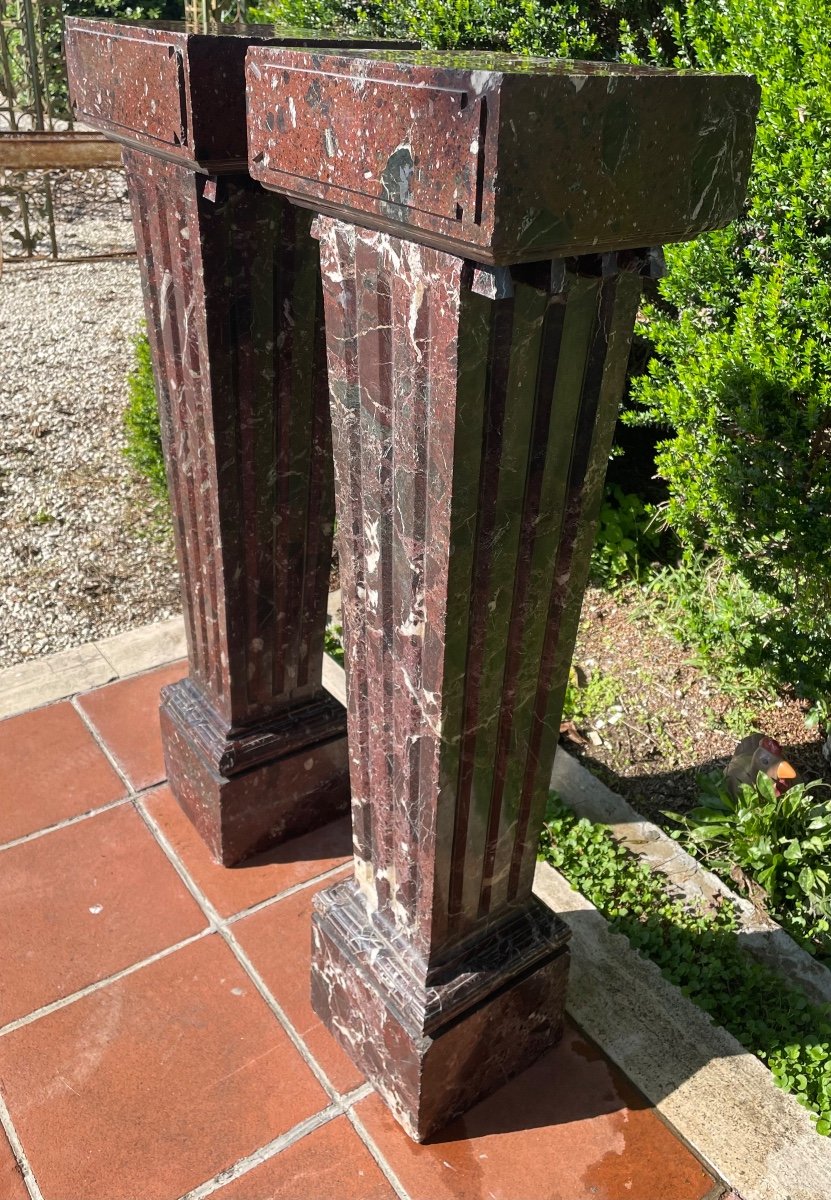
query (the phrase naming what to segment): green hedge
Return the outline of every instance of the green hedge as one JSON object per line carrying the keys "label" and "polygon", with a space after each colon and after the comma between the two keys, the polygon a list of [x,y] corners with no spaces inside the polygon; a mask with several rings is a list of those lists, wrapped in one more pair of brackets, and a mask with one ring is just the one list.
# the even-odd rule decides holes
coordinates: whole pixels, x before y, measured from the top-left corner
{"label": "green hedge", "polygon": [[671,53],[673,45],[670,28],[659,0],[624,0],[610,4],[589,0],[572,3],[553,3],[542,0],[373,0],[358,4],[350,0],[273,0],[261,6],[248,8],[251,19],[317,27],[322,26],[359,28],[382,36],[414,38],[427,47],[443,49],[502,49],[521,54],[613,59],[631,48],[643,56],[653,53]]}
{"label": "green hedge", "polygon": [[831,591],[831,337],[831,3],[827,0],[691,0],[674,21],[679,64],[756,74],[763,92],[749,202],[742,218],[727,230],[668,251],[669,273],[661,285],[662,302],[649,312],[649,330],[657,351],[647,376],[635,382],[633,392],[647,418],[667,428],[656,462],[669,487],[667,518],[688,550],[718,554],[755,591],[760,604],[736,651],[750,667],[762,665],[781,680],[815,694],[827,691],[831,651],[827,615]]}
{"label": "green hedge", "polygon": [[679,537],[690,564],[720,557],[758,596],[757,610],[733,648],[736,659],[816,695],[827,689],[831,647],[826,618],[831,591],[826,563],[831,542],[831,117],[831,0],[696,0],[669,6],[645,2],[551,4],[538,0],[372,0],[361,6],[341,0],[278,0],[258,12],[269,19],[357,26],[391,34],[408,34],[436,47],[501,47],[519,53],[625,58],[678,66],[756,74],[763,96],[749,202],[740,220],[729,229],[668,250],[669,273],[660,288],[660,300],[648,311],[648,331],[657,350],[647,375],[631,382],[635,404],[627,419],[655,424],[663,431],[656,463],[669,491],[666,519]]}

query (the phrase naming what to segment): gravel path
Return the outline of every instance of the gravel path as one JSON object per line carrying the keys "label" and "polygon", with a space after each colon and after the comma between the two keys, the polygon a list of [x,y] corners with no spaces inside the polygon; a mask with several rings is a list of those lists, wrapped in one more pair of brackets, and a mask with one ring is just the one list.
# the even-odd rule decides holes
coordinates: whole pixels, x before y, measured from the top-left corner
{"label": "gravel path", "polygon": [[174,615],[180,607],[172,541],[165,516],[124,460],[122,417],[127,395],[125,376],[132,364],[132,341],[143,315],[136,260],[63,264],[7,265],[0,281],[0,592],[0,668]]}

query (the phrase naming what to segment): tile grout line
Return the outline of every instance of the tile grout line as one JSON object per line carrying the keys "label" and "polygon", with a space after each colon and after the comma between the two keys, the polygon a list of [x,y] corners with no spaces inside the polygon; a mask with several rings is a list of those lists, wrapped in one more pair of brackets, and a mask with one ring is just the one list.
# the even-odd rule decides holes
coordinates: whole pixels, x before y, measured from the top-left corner
{"label": "tile grout line", "polygon": [[399,1180],[395,1172],[373,1138],[368,1131],[362,1120],[352,1107],[345,1113],[356,1133],[399,1198],[399,1200],[410,1200],[410,1196]]}
{"label": "tile grout line", "polygon": [[[108,807],[120,806],[135,801],[134,805],[148,830],[157,842],[209,922],[205,929],[123,969],[18,1018],[0,1027],[0,1037],[10,1034],[109,986],[114,983],[215,933],[220,934],[275,1016],[303,1060],[310,1068],[336,1107],[338,1115],[345,1110],[345,1106],[361,1099],[366,1092],[360,1088],[344,1097],[332,1086],[283,1011],[260,978],[231,933],[223,928],[225,921],[190,877],[162,832],[142,806],[140,797],[134,794]],[[344,869],[340,866],[316,878],[291,887],[273,898],[273,903]],[[6,1109],[9,1139],[22,1163],[27,1161],[9,1114]],[[258,905],[233,915],[229,920],[235,921],[264,906]],[[3,1108],[0,1106],[0,1124],[3,1119]],[[39,1191],[33,1200],[42,1200]]]}
{"label": "tile grout line", "polygon": [[205,893],[191,876],[185,864],[157,820],[148,810],[145,802],[149,792],[133,796],[135,807],[148,829],[163,851],[190,894],[210,917],[213,926],[219,931],[220,927],[230,926],[275,904],[334,876],[346,869],[347,863],[290,886],[273,896],[227,916],[220,914]]}
{"label": "tile grout line", "polygon": [[283,891],[240,911],[222,919],[223,923],[228,926],[234,925],[243,919],[256,914],[315,885],[336,877],[348,869],[350,863],[346,862],[310,879],[299,882],[290,886]]}
{"label": "tile grout line", "polygon": [[340,1095],[300,1036],[242,947],[237,941],[232,930],[221,926],[218,931],[240,965],[252,981],[265,1003],[281,1025],[292,1043],[321,1086],[332,1101],[339,1101]]}
{"label": "tile grout line", "polygon": [[[343,870],[348,866],[348,862],[332,868],[312,878],[293,885],[279,893],[228,917],[221,916],[190,875],[178,854],[156,821],[147,811],[143,802],[150,793],[166,784],[166,778],[152,783],[141,789],[135,789],[106,743],[104,738],[92,721],[74,701],[78,698],[73,696],[72,703],[99,748],[116,771],[129,793],[126,797],[105,807],[112,807],[129,801],[133,804],[194,898],[203,906],[208,905],[213,924],[232,923],[263,909]],[[102,807],[35,834],[28,835],[26,840],[96,814]],[[0,852],[7,847],[0,845]]]}
{"label": "tile grout line", "polygon": [[215,931],[211,925],[197,933],[158,952],[90,984],[68,995],[43,1006],[0,1027],[0,1038],[68,1006],[156,962],[161,960],[198,941],[202,940]]}
{"label": "tile grout line", "polygon": [[144,824],[176,872],[187,890],[208,919],[213,931],[218,931],[223,919],[212,903],[191,876],[177,852],[156,820],[147,809],[143,798],[136,797],[134,806]]}
{"label": "tile grout line", "polygon": [[[125,672],[118,669],[101,649],[97,641],[66,648],[80,651],[92,647],[100,657],[102,666],[113,673],[107,678],[92,682],[84,676],[84,667],[91,664],[85,663],[74,673],[69,670],[59,672],[53,679],[65,674],[68,678],[60,685],[62,689],[59,694],[50,694],[44,699],[38,699],[22,708],[17,708],[0,716],[0,722],[29,713],[52,707],[63,702],[70,702],[76,696],[90,694],[128,679],[137,679],[181,661],[187,663],[187,652],[184,646],[171,656],[167,650],[159,660]],[[46,680],[35,681],[3,687],[5,672],[45,662],[66,652],[59,651],[54,654],[29,659],[0,669],[0,701],[11,694],[44,685]]]}
{"label": "tile grout line", "polygon": [[80,693],[71,698],[69,702],[81,719],[96,743],[127,789],[131,797],[137,793],[123,768],[107,745],[102,735],[92,720],[84,711],[78,702]]}
{"label": "tile grout line", "polygon": [[0,1125],[4,1130],[18,1166],[25,1186],[32,1200],[44,1200],[43,1196],[14,1125],[3,1095],[0,1088]]}
{"label": "tile grout line", "polygon": [[100,814],[130,803],[134,795],[127,795],[116,800],[108,802],[101,806],[62,820],[51,825],[0,844],[0,853],[26,843],[37,840],[51,833],[76,825]]}
{"label": "tile grout line", "polygon": [[281,1025],[297,1051],[331,1100],[339,1101],[339,1094],[303,1041],[237,940],[226,919],[222,918],[196,882],[192,880],[177,852],[153,818],[139,805],[139,809],[148,827],[155,835],[160,846],[196,901],[214,924],[215,929],[231,951],[239,964],[254,984],[261,997]]}
{"label": "tile grout line", "polygon": [[[358,1118],[353,1116],[353,1105],[374,1090],[368,1083],[344,1096],[334,1087],[237,940],[230,925],[237,922],[232,918],[222,918],[189,874],[186,867],[158,824],[142,805],[136,805],[151,831],[197,902],[201,904],[207,916],[216,920],[216,931],[229,948],[242,968],[249,977],[269,1009],[276,1018],[300,1056],[331,1100],[330,1105],[318,1114],[332,1112],[321,1125],[344,1113],[400,1200],[411,1200],[394,1173]],[[267,1146],[276,1146],[273,1151],[238,1173],[244,1174],[316,1128],[316,1124],[299,1133],[290,1143],[277,1139]],[[181,1200],[201,1200],[222,1186],[214,1180],[200,1186],[203,1190],[186,1194]],[[311,880],[304,885],[296,885],[282,895],[291,895],[317,881]],[[239,1176],[223,1174],[223,1184]],[[248,913],[234,914],[237,920]],[[325,873],[326,877],[343,868]],[[233,1170],[239,1163],[225,1170]]]}
{"label": "tile grout line", "polygon": [[366,1084],[341,1097],[340,1101],[335,1101],[324,1109],[300,1122],[285,1133],[244,1156],[218,1173],[213,1177],[182,1195],[178,1200],[202,1200],[228,1184],[235,1181],[275,1157],[279,1153],[346,1113],[346,1107],[363,1098],[370,1086]]}
{"label": "tile grout line", "polygon": [[[225,921],[191,878],[177,854],[134,792],[117,805],[133,802],[134,807],[209,922],[200,932],[126,968],[11,1022],[0,1028],[0,1038],[76,1002],[139,970],[215,933],[220,935],[256,988],[301,1057],[330,1099],[330,1104],[285,1134],[261,1147],[186,1195],[182,1200],[201,1200],[252,1169],[336,1117],[347,1114],[350,1106],[371,1092],[370,1084],[364,1084],[344,1095],[332,1085],[257,972],[229,929],[224,928]],[[32,1200],[44,1200],[8,1111],[0,1096],[0,1119],[21,1170]],[[271,900],[275,902],[344,869],[340,866],[313,880],[293,886]],[[233,915],[233,921],[249,914],[247,910]],[[264,905],[255,905],[252,910],[259,911]]]}
{"label": "tile grout line", "polygon": [[245,1156],[220,1172],[212,1178],[181,1196],[179,1200],[203,1200],[228,1184],[234,1182],[323,1126],[342,1115],[342,1109],[334,1103],[296,1125],[282,1135]]}
{"label": "tile grout line", "polygon": [[134,808],[153,837],[208,920],[207,926],[198,933],[169,946],[120,970],[95,981],[76,991],[31,1011],[0,1027],[0,1038],[65,1007],[195,942],[220,931],[220,926],[236,922],[344,870],[342,865],[312,879],[294,885],[266,901],[234,914],[229,918],[221,917],[175,859],[175,851],[169,850],[164,835],[143,808],[143,798],[152,788],[142,793],[135,793],[92,811],[12,842],[0,846],[0,852],[90,819],[104,812],[127,805]]}
{"label": "tile grout line", "polygon": [[[344,1097],[334,1087],[237,940],[231,927],[240,920],[343,871],[347,864],[342,864],[313,878],[294,885],[281,893],[227,918],[221,916],[190,874],[176,851],[143,803],[145,795],[165,782],[159,781],[137,792],[95,725],[78,703],[80,693],[70,699],[71,704],[126,788],[128,795],[107,808],[130,802],[209,921],[209,926],[198,934],[128,968],[22,1018],[0,1029],[1,1036],[105,987],[109,984],[216,932],[220,935],[284,1031],[331,1101],[326,1108],[288,1132],[186,1195],[181,1200],[201,1200],[275,1155],[339,1115],[345,1115],[400,1200],[411,1199],[352,1107],[373,1090],[368,1082]],[[14,1136],[13,1150],[19,1147],[21,1159],[33,1180],[29,1190],[33,1200],[43,1200],[7,1111],[8,1126]],[[96,814],[100,809],[65,822],[73,824]]]}

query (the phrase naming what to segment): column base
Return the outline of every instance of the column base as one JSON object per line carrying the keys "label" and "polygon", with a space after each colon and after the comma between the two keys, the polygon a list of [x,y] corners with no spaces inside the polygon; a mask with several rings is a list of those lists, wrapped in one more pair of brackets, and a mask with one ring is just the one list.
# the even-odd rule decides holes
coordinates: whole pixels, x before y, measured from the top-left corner
{"label": "column base", "polygon": [[421,978],[394,935],[386,938],[368,912],[354,879],[317,894],[313,919],[312,1005],[345,1051],[364,1072],[410,1137],[423,1141],[527,1067],[558,1040],[562,1032],[569,959],[567,926],[537,901],[457,949],[453,958]]}
{"label": "column base", "polygon": [[295,708],[237,735],[226,734],[218,727],[216,714],[206,705],[197,687],[188,678],[163,689],[160,717],[169,788],[220,864],[229,867],[256,853],[332,821],[349,810],[350,793],[345,709],[330,697],[304,701]]}

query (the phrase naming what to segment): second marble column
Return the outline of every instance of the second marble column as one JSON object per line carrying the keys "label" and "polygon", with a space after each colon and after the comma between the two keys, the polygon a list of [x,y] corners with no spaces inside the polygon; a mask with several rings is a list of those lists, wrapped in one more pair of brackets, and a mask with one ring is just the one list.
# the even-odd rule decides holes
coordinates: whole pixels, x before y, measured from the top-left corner
{"label": "second marble column", "polygon": [[338,37],[235,26],[204,33],[179,25],[69,19],[66,38],[70,92],[77,119],[121,142],[135,226],[175,531],[188,643],[189,677],[164,690],[161,721],[169,785],[218,860],[227,865],[347,811],[349,798],[345,711],[320,685],[335,507],[318,246],[309,236],[310,214],[254,184],[247,171],[243,64],[251,43],[332,44]]}

